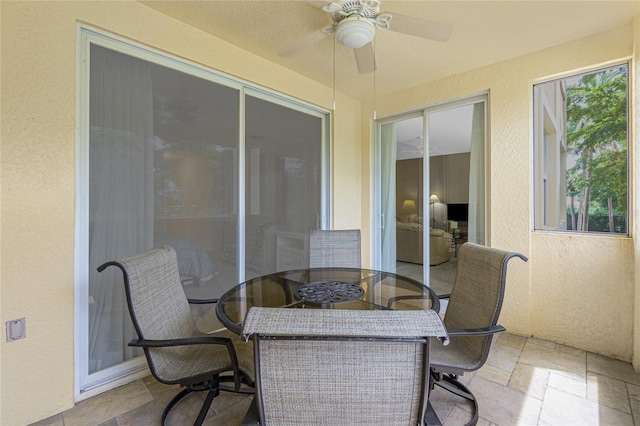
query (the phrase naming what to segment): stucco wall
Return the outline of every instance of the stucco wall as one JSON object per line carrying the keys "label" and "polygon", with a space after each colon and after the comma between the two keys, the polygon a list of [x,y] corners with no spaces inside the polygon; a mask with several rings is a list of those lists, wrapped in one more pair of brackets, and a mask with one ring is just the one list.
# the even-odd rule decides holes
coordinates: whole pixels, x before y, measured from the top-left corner
{"label": "stucco wall", "polygon": [[[336,104],[336,109],[333,116],[335,131],[333,138],[333,148],[331,160],[333,170],[331,186],[333,195],[332,200],[332,228],[337,229],[359,229],[361,217],[361,150],[360,146],[361,136],[359,123],[360,117],[360,110],[338,98]],[[365,244],[363,239],[363,255],[366,257]]]}
{"label": "stucco wall", "polygon": [[[628,26],[442,80],[376,99],[378,118],[486,92],[489,92],[489,188],[490,194],[489,237],[490,245],[523,253],[531,258],[527,264],[517,260],[511,261],[506,294],[500,321],[510,332],[527,336],[534,336],[630,361],[632,356],[634,309],[634,244],[632,238],[531,232],[532,140],[532,85],[538,81],[558,74],[578,70],[631,56],[637,27]],[[370,207],[364,210],[363,224],[369,224],[371,211]],[[371,175],[371,161],[364,161],[363,174]],[[370,139],[370,127],[363,124],[363,140]],[[371,114],[365,105],[362,121],[367,122]],[[370,149],[363,149],[363,158],[371,159]],[[637,146],[637,136],[630,146]],[[367,185],[369,194],[374,189]]]}
{"label": "stucco wall", "polygon": [[[75,188],[76,40],[78,23],[85,23],[301,99],[328,109],[334,100],[332,90],[132,1],[81,2],[1,1],[1,127],[2,151],[1,322],[26,316],[28,338],[10,343],[1,338],[1,425],[28,424],[69,408],[74,404],[74,262]],[[360,215],[360,103],[338,93],[334,129],[332,180],[335,186],[340,182],[348,182],[347,191],[340,191],[333,203],[336,227],[358,227]]]}

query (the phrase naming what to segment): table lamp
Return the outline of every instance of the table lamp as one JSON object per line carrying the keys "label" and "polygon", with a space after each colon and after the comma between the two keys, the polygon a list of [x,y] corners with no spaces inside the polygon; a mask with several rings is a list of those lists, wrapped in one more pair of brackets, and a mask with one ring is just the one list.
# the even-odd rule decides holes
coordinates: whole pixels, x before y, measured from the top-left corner
{"label": "table lamp", "polygon": [[405,199],[402,204],[401,208],[401,212],[405,213],[407,217],[405,221],[408,221],[411,213],[417,211],[417,208],[415,200],[409,199]]}

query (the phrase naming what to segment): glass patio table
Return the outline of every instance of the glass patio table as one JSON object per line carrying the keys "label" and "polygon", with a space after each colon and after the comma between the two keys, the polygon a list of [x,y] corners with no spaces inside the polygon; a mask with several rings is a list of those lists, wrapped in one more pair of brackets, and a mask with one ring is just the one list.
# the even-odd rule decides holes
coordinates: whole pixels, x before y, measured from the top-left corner
{"label": "glass patio table", "polygon": [[244,319],[251,306],[317,309],[330,308],[360,310],[421,310],[432,309],[438,312],[440,307],[437,295],[428,287],[411,278],[392,273],[366,269],[350,268],[310,268],[278,272],[251,279],[232,288],[219,299],[216,306],[217,317],[228,329],[238,334],[242,333]]}

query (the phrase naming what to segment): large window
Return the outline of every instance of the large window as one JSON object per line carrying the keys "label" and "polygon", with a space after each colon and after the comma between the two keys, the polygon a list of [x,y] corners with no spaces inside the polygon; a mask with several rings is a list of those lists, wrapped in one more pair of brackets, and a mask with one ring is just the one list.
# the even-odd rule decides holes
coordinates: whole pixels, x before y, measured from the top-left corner
{"label": "large window", "polygon": [[534,171],[535,193],[534,225],[536,230],[547,230],[628,234],[628,64],[623,64],[607,68],[534,85]]}

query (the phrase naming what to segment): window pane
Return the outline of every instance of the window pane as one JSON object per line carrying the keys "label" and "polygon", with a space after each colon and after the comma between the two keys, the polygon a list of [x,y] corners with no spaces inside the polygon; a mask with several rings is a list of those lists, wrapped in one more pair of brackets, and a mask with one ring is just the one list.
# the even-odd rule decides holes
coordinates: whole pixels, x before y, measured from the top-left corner
{"label": "window pane", "polygon": [[476,103],[447,109],[429,114],[430,165],[431,169],[430,180],[431,185],[430,194],[436,196],[437,200],[430,207],[433,216],[430,227],[455,231],[457,246],[468,241],[484,245],[486,240],[485,223],[485,212],[486,208],[485,195],[485,102]]}
{"label": "window pane", "polygon": [[[238,90],[94,45],[91,49],[89,203],[89,374],[141,355],[141,351],[126,345],[135,335],[125,303],[121,273],[114,267],[97,274],[96,267],[105,262],[130,256],[166,244],[176,249],[180,276],[188,297],[216,297],[237,282],[236,253],[237,156],[239,116],[239,94]],[[206,329],[212,314],[203,311],[198,323]]]}
{"label": "window pane", "polygon": [[308,266],[308,234],[311,229],[317,229],[321,205],[320,198],[321,145],[323,121],[320,117],[250,96],[246,96],[246,249],[246,279],[276,271]]}
{"label": "window pane", "polygon": [[237,283],[236,258],[238,142],[239,134],[239,91],[174,70],[156,65],[152,69],[154,92],[154,246],[171,245],[177,252],[181,278],[188,298],[215,298]]}
{"label": "window pane", "polygon": [[[79,182],[77,217],[81,250],[79,270],[76,285],[85,299],[80,314],[86,320],[79,335],[84,354],[78,361],[83,371],[80,386],[83,390],[127,374],[141,366],[140,350],[126,345],[136,335],[126,305],[122,275],[118,268],[108,268],[100,274],[96,267],[107,261],[124,258],[157,246],[170,245],[176,250],[180,276],[187,298],[214,299],[236,284],[245,272],[239,265],[247,263],[246,277],[307,264],[307,236],[310,229],[317,227],[318,215],[326,216],[328,203],[320,201],[329,194],[321,170],[323,145],[327,143],[326,113],[272,96],[268,96],[249,86],[174,58],[129,46],[121,54],[122,44],[87,35],[89,66],[89,120],[81,122],[81,132],[89,137],[79,141],[82,153],[78,167],[79,176],[89,176]],[[191,305],[199,329],[206,331],[222,328],[215,315],[215,304]],[[240,123],[243,116],[246,120],[246,156],[240,156]],[[247,241],[238,240],[239,224],[245,222]],[[252,92],[242,111],[241,90]],[[246,210],[240,210],[240,200],[246,188]],[[238,185],[246,168],[247,188]]]}
{"label": "window pane", "polygon": [[548,82],[534,86],[534,104],[535,206],[534,215],[535,229],[626,234],[628,229],[628,69],[627,64]]}
{"label": "window pane", "polygon": [[[424,135],[425,115],[402,118],[379,126],[380,154],[380,207],[384,218],[396,218],[393,222],[385,220],[381,231],[381,269],[395,271],[430,284],[439,294],[450,293],[455,275],[458,247],[468,241],[485,245],[485,99],[478,101],[459,102],[424,112],[427,120],[428,151],[425,151]],[[425,187],[424,161],[428,161],[429,185]]]}

